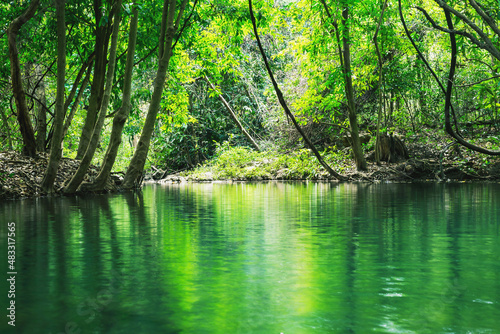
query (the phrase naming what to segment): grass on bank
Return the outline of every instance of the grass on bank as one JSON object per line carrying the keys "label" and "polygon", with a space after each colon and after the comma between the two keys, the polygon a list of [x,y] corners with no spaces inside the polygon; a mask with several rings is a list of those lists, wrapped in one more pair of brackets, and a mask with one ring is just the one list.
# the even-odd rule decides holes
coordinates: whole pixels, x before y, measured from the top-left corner
{"label": "grass on bank", "polygon": [[[183,176],[191,180],[201,181],[206,180],[263,180],[280,179],[284,180],[309,179],[325,179],[330,178],[328,174],[308,149],[303,149],[286,152],[281,152],[270,150],[259,152],[246,147],[231,147],[228,141],[218,146],[215,157],[209,161],[193,170],[182,173]],[[344,172],[347,168],[351,167],[352,162],[349,155],[333,148],[322,153],[323,159],[335,170],[340,173]]]}

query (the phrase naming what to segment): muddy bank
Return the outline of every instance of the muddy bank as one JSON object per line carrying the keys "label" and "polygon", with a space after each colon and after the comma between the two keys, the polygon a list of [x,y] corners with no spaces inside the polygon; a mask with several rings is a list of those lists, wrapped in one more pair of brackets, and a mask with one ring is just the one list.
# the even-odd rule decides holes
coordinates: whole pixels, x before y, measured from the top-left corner
{"label": "muddy bank", "polygon": [[[12,199],[42,196],[47,195],[42,192],[40,186],[44,173],[48,163],[48,154],[42,153],[35,158],[26,157],[17,152],[11,151],[6,152],[0,152],[0,199]],[[79,160],[62,158],[56,178],[54,187],[56,195],[61,193],[60,191],[63,186],[65,181],[70,179],[77,169],[79,165]],[[88,182],[92,180],[97,176],[99,170],[96,166],[91,166],[86,175],[84,181]]]}

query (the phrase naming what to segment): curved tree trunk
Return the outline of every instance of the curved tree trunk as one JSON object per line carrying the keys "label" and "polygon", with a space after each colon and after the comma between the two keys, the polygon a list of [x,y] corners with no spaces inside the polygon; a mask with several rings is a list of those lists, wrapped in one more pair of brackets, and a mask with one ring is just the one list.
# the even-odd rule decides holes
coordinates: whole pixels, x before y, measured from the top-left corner
{"label": "curved tree trunk", "polygon": [[64,193],[68,194],[76,192],[82,182],[94,155],[96,149],[98,145],[102,128],[106,117],[107,109],[109,104],[115,69],[120,20],[121,18],[121,8],[122,0],[117,0],[115,7],[115,12],[113,26],[113,31],[110,49],[109,64],[106,76],[106,86],[97,121],[93,130],[92,136],[81,162],[77,170],[67,185],[63,189]]}
{"label": "curved tree trunk", "polygon": [[[447,88],[445,89],[435,72],[430,66],[412,38],[403,15],[402,10],[401,0],[398,0],[399,14],[406,34],[417,53],[426,66],[429,71],[432,75],[445,95],[445,127],[447,132],[460,144],[472,150],[489,155],[500,155],[500,150],[490,150],[473,144],[467,141],[457,132],[452,127],[450,119],[450,111],[454,115],[454,110],[451,101],[451,95],[453,84],[453,80],[456,63],[456,35],[461,31],[456,31],[452,29],[445,29],[435,24],[426,11],[418,7],[414,7],[423,12],[429,22],[436,28],[449,34],[452,48],[450,71],[449,72]],[[474,28],[478,28],[473,24],[471,25],[463,15],[457,12],[442,1],[435,0],[444,10],[447,20],[448,28],[453,27],[453,24],[450,13],[452,13]],[[471,40],[476,46],[479,42],[475,38],[467,33],[461,35],[463,35]],[[490,52],[491,55],[497,57],[487,47],[486,50]],[[455,123],[458,131],[458,126],[455,119]]]}
{"label": "curved tree trunk", "polygon": [[279,101],[283,108],[286,114],[291,120],[297,130],[301,135],[304,140],[316,157],[321,165],[327,170],[329,174],[337,179],[343,181],[347,178],[339,174],[330,167],[323,159],[321,155],[309,138],[305,133],[297,122],[294,116],[291,112],[288,107],[281,91],[278,86],[270,67],[261,42],[257,29],[256,20],[253,11],[252,2],[253,1],[249,0],[249,10],[254,32],[261,55],[265,64],[266,69],[269,75],[271,80]]}
{"label": "curved tree trunk", "polygon": [[176,0],[170,0],[168,7],[168,11],[164,10],[163,13],[167,15],[167,19],[161,21],[166,23],[166,31],[165,44],[160,38],[160,51],[164,45],[163,51],[163,55],[160,61],[154,83],[153,93],[140,139],[126,173],[122,186],[125,189],[131,189],[139,185],[142,175],[150,144],[151,139],[160,105],[162,95],[169,63],[172,53],[172,43],[185,8],[188,1],[184,0],[181,5],[175,24],[174,23],[176,8]]}
{"label": "curved tree trunk", "polygon": [[9,26],[7,36],[8,34],[9,57],[11,64],[11,73],[12,89],[17,109],[17,117],[24,144],[23,153],[32,157],[36,155],[36,141],[34,132],[29,115],[26,101],[25,92],[22,85],[21,72],[16,39],[19,31],[22,26],[35,15],[36,10],[39,5],[39,0],[33,0],[27,10],[20,16],[13,20]]}
{"label": "curved tree trunk", "polygon": [[56,0],[57,35],[58,47],[57,70],[57,84],[56,103],[54,121],[54,132],[51,143],[50,155],[48,164],[41,186],[42,190],[46,192],[52,192],[54,183],[62,154],[62,149],[60,144],[62,139],[64,116],[65,78],[66,57],[65,16],[65,0]]}
{"label": "curved tree trunk", "polygon": [[116,158],[121,141],[122,133],[125,123],[129,115],[131,108],[131,87],[134,62],[134,58],[137,35],[138,23],[138,9],[134,7],[130,27],[127,56],[125,71],[123,94],[121,107],[115,115],[113,120],[113,124],[109,144],[98,176],[92,185],[85,186],[86,190],[98,191],[103,190],[109,177]]}

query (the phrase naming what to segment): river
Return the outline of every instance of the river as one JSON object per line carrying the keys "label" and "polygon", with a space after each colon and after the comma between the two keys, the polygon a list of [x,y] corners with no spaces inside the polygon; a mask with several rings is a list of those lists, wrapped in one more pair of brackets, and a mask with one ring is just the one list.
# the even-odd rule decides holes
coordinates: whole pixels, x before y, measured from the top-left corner
{"label": "river", "polygon": [[[8,222],[15,222],[15,298],[8,299],[9,283],[1,279],[1,333],[232,333],[500,333],[500,184],[372,184],[293,182],[147,185],[142,192],[65,198],[42,198],[0,202],[1,274],[8,279],[7,246]],[[15,330],[7,324],[6,312],[10,299],[15,299]]]}

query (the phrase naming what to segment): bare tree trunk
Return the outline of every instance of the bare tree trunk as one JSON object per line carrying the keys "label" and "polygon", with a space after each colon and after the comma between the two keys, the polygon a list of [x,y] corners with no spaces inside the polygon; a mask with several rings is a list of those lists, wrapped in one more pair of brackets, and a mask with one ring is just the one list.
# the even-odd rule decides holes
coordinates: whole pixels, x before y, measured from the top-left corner
{"label": "bare tree trunk", "polygon": [[98,176],[92,185],[86,186],[86,189],[96,191],[103,190],[109,177],[115,161],[122,139],[122,132],[126,121],[129,115],[131,108],[131,87],[134,62],[135,49],[136,45],[138,24],[138,9],[134,7],[130,27],[127,56],[125,71],[122,101],[121,107],[115,115],[113,121],[113,125],[107,151],[103,160],[102,166]]}
{"label": "bare tree trunk", "polygon": [[64,113],[65,81],[66,54],[65,17],[65,0],[55,0],[56,8],[57,30],[58,53],[57,57],[57,84],[56,103],[54,121],[54,132],[51,143],[50,155],[48,165],[42,182],[41,187],[44,192],[52,192],[54,183],[62,154],[61,144],[60,146],[63,131]]}
{"label": "bare tree trunk", "polygon": [[69,183],[65,186],[63,191],[67,194],[76,192],[82,182],[94,155],[96,149],[98,145],[102,128],[105,120],[110,98],[114,75],[116,62],[116,56],[121,15],[121,8],[122,0],[117,0],[115,4],[115,13],[113,25],[113,31],[110,49],[109,63],[106,78],[106,87],[100,109],[98,118],[86,151],[80,163],[79,167],[71,179]]}
{"label": "bare tree trunk", "polygon": [[137,146],[131,161],[128,167],[122,186],[125,189],[131,189],[139,185],[140,180],[142,176],[143,171],[149,148],[150,142],[160,105],[164,85],[170,59],[172,55],[172,43],[175,35],[178,29],[179,23],[188,1],[183,0],[175,23],[174,23],[176,8],[176,0],[170,0],[167,11],[162,12],[167,15],[167,20],[162,20],[166,25],[166,31],[165,44],[160,38],[160,47],[164,46],[163,50],[163,55],[160,61],[154,83],[153,93],[143,129]]}
{"label": "bare tree trunk", "polygon": [[216,93],[228,112],[230,113],[230,115],[234,122],[240,130],[254,147],[257,151],[261,151],[258,145],[253,138],[246,130],[241,123],[235,113],[231,107],[221,94],[217,92],[217,91],[213,84],[212,84],[207,76],[205,76],[205,79],[210,86],[212,90]]}
{"label": "bare tree trunk", "polygon": [[16,39],[19,31],[22,26],[35,15],[36,10],[39,5],[39,0],[33,0],[27,10],[20,16],[13,20],[9,26],[7,36],[8,34],[9,57],[11,64],[11,73],[12,89],[17,109],[17,117],[24,144],[23,153],[32,157],[36,155],[36,141],[27,106],[25,92],[22,84],[20,63],[19,59]]}

